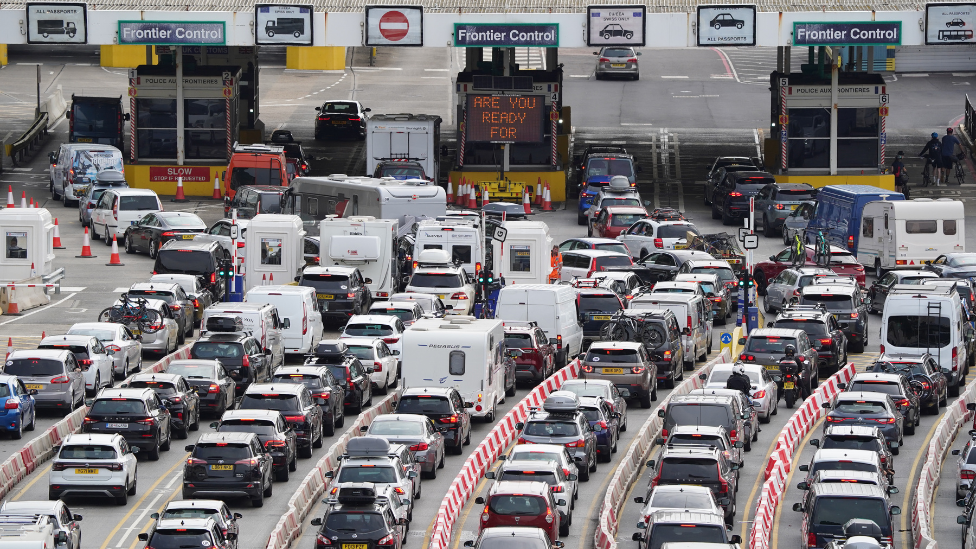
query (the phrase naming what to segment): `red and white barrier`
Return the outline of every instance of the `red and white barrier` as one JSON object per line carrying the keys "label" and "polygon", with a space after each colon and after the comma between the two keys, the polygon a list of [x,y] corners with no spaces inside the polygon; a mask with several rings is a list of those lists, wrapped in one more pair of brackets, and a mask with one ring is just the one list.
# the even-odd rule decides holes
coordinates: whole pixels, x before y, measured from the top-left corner
{"label": "red and white barrier", "polygon": [[618,530],[618,516],[624,504],[627,492],[640,475],[640,469],[652,448],[663,427],[663,418],[658,416],[658,410],[664,410],[672,397],[687,394],[693,390],[702,388],[705,382],[698,377],[701,373],[707,376],[716,364],[727,363],[731,360],[729,350],[723,350],[721,354],[707,363],[700,369],[689,376],[668,395],[652,412],[650,416],[640,428],[627,453],[623,456],[609,485],[598,514],[598,524],[592,541],[597,549],[613,549],[617,547],[616,538]]}
{"label": "red and white barrier", "polygon": [[765,467],[765,480],[761,490],[752,528],[750,532],[748,546],[752,549],[768,549],[776,508],[780,504],[786,488],[786,480],[792,466],[792,460],[799,444],[828,411],[822,407],[822,403],[831,402],[841,391],[839,384],[848,383],[855,374],[853,362],[848,364],[818,386],[810,397],[805,400],[790,418],[780,434],[776,445]]}

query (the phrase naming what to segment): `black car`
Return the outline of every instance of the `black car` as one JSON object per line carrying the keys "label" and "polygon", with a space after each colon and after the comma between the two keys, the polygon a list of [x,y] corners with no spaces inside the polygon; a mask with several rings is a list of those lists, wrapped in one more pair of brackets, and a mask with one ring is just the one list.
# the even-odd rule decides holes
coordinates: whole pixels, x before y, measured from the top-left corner
{"label": "black car", "polygon": [[430,180],[425,171],[422,164],[416,161],[400,160],[379,161],[373,171],[373,178],[390,177],[399,180],[415,179]]}
{"label": "black car", "polygon": [[190,386],[196,389],[199,400],[199,409],[214,412],[218,418],[227,410],[233,407],[236,396],[236,383],[218,359],[201,360],[189,359],[181,359],[170,362],[166,369],[167,373],[182,376]]}
{"label": "black car", "polygon": [[139,373],[130,377],[127,387],[132,388],[147,388],[152,389],[169,410],[171,415],[172,425],[178,438],[186,439],[190,430],[195,430],[199,429],[200,401],[196,387],[191,386],[182,375],[169,373]]}
{"label": "black car", "polygon": [[147,252],[151,258],[155,258],[162,245],[172,240],[187,241],[193,240],[195,234],[202,234],[207,228],[205,222],[197,215],[187,212],[169,212],[161,211],[147,214],[134,224],[125,229],[123,240],[126,253]]}
{"label": "black car", "polygon": [[706,182],[704,188],[704,204],[708,206],[712,204],[712,194],[715,188],[724,178],[726,173],[740,171],[753,171],[760,169],[760,165],[750,158],[746,157],[726,156],[728,157],[717,157],[710,168],[706,177]]}
{"label": "black car", "polygon": [[313,399],[309,390],[303,384],[292,384],[254,383],[245,391],[238,408],[242,410],[276,410],[282,412],[286,421],[295,431],[300,457],[312,458],[313,448],[322,448],[324,440],[322,414],[317,399]]}
{"label": "black car", "polygon": [[915,387],[923,411],[938,416],[940,406],[946,406],[948,397],[948,378],[952,370],[942,369],[935,358],[930,353],[925,353],[920,356],[903,356],[883,355],[878,358],[876,362],[866,368],[866,372],[881,372],[901,374],[906,377],[911,385]]}
{"label": "black car", "polygon": [[836,318],[837,322],[847,339],[850,349],[854,352],[863,353],[870,333],[868,313],[868,305],[862,298],[862,292],[856,284],[823,284],[815,283],[804,287],[801,291],[799,305],[814,305],[823,304],[829,312]]}
{"label": "black car", "polygon": [[346,100],[326,101],[321,107],[314,107],[317,112],[314,127],[314,139],[321,139],[328,135],[354,135],[360,139],[365,139],[367,114],[371,109],[363,107],[358,101]]}
{"label": "black car", "polygon": [[709,26],[713,27],[716,31],[724,27],[731,27],[733,26],[737,29],[742,29],[745,23],[745,20],[736,19],[729,13],[721,13],[717,15],[710,21]]}
{"label": "black car", "polygon": [[825,426],[823,432],[823,439],[814,438],[809,441],[811,445],[820,449],[832,449],[865,450],[878,454],[880,462],[888,479],[889,483],[893,482],[895,472],[894,465],[894,458],[882,432],[878,426],[842,425],[838,426]]}
{"label": "black car", "polygon": [[315,288],[318,306],[324,322],[331,319],[344,323],[353,315],[366,314],[372,302],[370,290],[367,285],[371,281],[364,278],[358,268],[343,266],[330,266],[326,267],[309,267],[304,270],[299,278],[298,285]]}
{"label": "black car", "polygon": [[693,483],[711,489],[718,504],[723,508],[726,524],[732,524],[736,511],[735,495],[737,491],[737,485],[739,465],[730,461],[725,452],[715,447],[707,446],[665,446],[657,460],[648,461],[647,466],[652,471],[648,491],[656,486]]}
{"label": "black car", "polygon": [[407,518],[396,518],[387,497],[377,495],[377,489],[373,483],[349,483],[338,489],[335,499],[326,500],[327,508],[323,517],[312,519],[310,525],[319,527],[316,536],[316,549],[333,549],[337,547],[400,549],[406,534]]}
{"label": "black car", "polygon": [[272,379],[273,383],[300,383],[305,385],[311,393],[313,398],[320,399],[325,402],[321,405],[323,416],[323,431],[326,436],[334,436],[336,428],[344,427],[344,405],[346,389],[344,384],[339,382],[332,374],[328,367],[322,366],[288,366],[277,369]]}
{"label": "black car", "polygon": [[867,296],[870,300],[869,307],[869,313],[881,314],[883,310],[885,302],[893,287],[897,284],[921,284],[936,277],[932,272],[915,267],[903,269],[895,269],[887,271],[880,279],[875,280],[867,291]]}
{"label": "black car", "polygon": [[595,280],[591,285],[586,285],[587,281],[579,282],[577,293],[577,309],[583,324],[584,349],[588,347],[589,343],[601,339],[600,331],[604,324],[612,318],[613,314],[624,309],[625,305],[617,294],[610,290],[600,286]]}
{"label": "black car", "polygon": [[338,382],[346,387],[343,402],[345,408],[357,413],[370,406],[372,402],[372,385],[370,377],[370,369],[363,365],[357,357],[349,352],[345,343],[334,340],[323,340],[318,345],[314,354],[308,357],[305,366],[326,366]]}
{"label": "black car", "polygon": [[856,483],[816,483],[809,487],[803,502],[794,503],[793,511],[803,513],[800,529],[801,539],[810,541],[805,545],[812,548],[819,548],[836,538],[844,538],[844,526],[850,520],[856,518],[873,521],[880,529],[882,546],[893,546],[894,521],[892,517],[901,513],[900,508],[891,504],[887,491],[881,486]]}
{"label": "black car", "polygon": [[232,210],[236,209],[238,219],[250,219],[260,213],[281,213],[281,199],[287,187],[276,185],[246,185],[238,188],[233,198],[224,198],[224,217],[230,219]]}
{"label": "black car", "polygon": [[171,414],[153,390],[148,388],[134,389],[106,389],[102,390],[94,400],[90,402],[90,407],[82,425],[82,433],[117,433],[122,435],[130,446],[147,452],[150,460],[155,461],[159,459],[159,450],[169,450],[172,437]]}
{"label": "black car", "polygon": [[453,388],[429,387],[420,387],[404,390],[398,402],[394,413],[401,414],[414,414],[423,415],[431,419],[439,432],[443,435],[446,447],[453,453],[458,455],[462,453],[462,446],[470,444],[471,419],[470,415],[466,410],[467,406],[457,389]]}
{"label": "black car", "polygon": [[748,215],[750,198],[755,196],[766,184],[775,183],[774,175],[761,171],[741,171],[726,174],[723,180],[717,185],[712,194],[712,219],[722,219],[723,224],[728,225]]}
{"label": "black car", "polygon": [[938,274],[942,277],[951,278],[949,277],[968,278],[976,276],[976,253],[968,252],[959,252],[955,253],[945,254],[939,256],[929,264],[925,265],[924,268]]}
{"label": "black car", "polygon": [[295,165],[297,177],[307,175],[310,170],[310,166],[309,162],[315,160],[315,156],[307,155],[301,145],[302,141],[295,141],[291,131],[284,129],[279,129],[272,132],[271,139],[268,144],[282,146],[287,160]]}
{"label": "black car", "polygon": [[920,400],[915,388],[909,384],[909,377],[896,373],[865,372],[856,374],[844,388],[847,391],[883,393],[889,395],[900,413],[904,418],[904,433],[910,435],[915,434],[915,429],[920,423]]}
{"label": "black car", "polygon": [[157,251],[152,274],[188,274],[200,277],[202,286],[211,293],[215,302],[223,301],[226,288],[225,278],[217,276],[217,272],[221,265],[230,264],[231,258],[229,254],[219,243],[212,241],[192,241],[168,241]]}
{"label": "black car", "polygon": [[635,260],[635,263],[653,269],[659,273],[669,273],[672,275],[665,280],[672,280],[679,269],[686,262],[692,260],[700,260],[704,261],[716,259],[712,255],[704,251],[692,250],[663,250],[650,253]]}
{"label": "black car", "polygon": [[271,497],[273,493],[273,458],[262,445],[258,435],[251,433],[204,433],[196,444],[186,446],[185,450],[192,453],[184,464],[182,498],[207,497],[219,498],[230,496],[250,498],[253,507],[263,507],[265,497]]}
{"label": "black car", "polygon": [[251,336],[244,333],[233,333],[211,332],[194,342],[190,350],[190,358],[197,359],[218,359],[235,383],[235,390],[237,394],[242,394],[251,383],[260,383],[269,380],[272,358],[270,349],[266,354],[261,348],[260,344]]}
{"label": "black car", "polygon": [[266,451],[271,454],[275,471],[275,481],[289,481],[289,473],[297,469],[297,457],[298,451],[297,436],[293,427],[286,422],[282,412],[274,410],[264,410],[251,409],[247,410],[233,410],[226,412],[220,421],[209,424],[219,433],[255,433]]}
{"label": "black car", "polygon": [[794,329],[805,331],[813,348],[816,350],[819,362],[819,375],[830,375],[845,365],[847,361],[847,339],[833,314],[827,312],[826,307],[821,304],[815,305],[792,305],[783,310],[767,327]]}

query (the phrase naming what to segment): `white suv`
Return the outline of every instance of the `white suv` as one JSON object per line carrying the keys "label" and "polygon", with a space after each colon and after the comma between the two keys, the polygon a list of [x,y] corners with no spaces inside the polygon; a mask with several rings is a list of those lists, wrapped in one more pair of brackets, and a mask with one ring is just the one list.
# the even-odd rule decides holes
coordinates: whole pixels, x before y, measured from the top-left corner
{"label": "white suv", "polygon": [[398,317],[390,315],[353,315],[349,319],[340,335],[339,339],[348,344],[349,338],[359,338],[380,339],[386,344],[390,351],[399,356],[402,352],[402,337],[405,327],[403,323]]}
{"label": "white suv", "polygon": [[139,448],[130,448],[121,434],[86,434],[71,434],[63,443],[54,458],[49,476],[49,499],[54,500],[66,496],[82,495],[114,497],[118,505],[126,505],[128,495],[135,495],[137,487],[137,460],[135,454]]}
{"label": "white suv", "polygon": [[163,211],[163,207],[158,197],[154,191],[147,189],[124,188],[106,190],[92,209],[90,226],[93,239],[104,238],[106,245],[110,244],[113,233],[121,241],[124,237],[126,228],[137,223],[145,214]]}
{"label": "white suv", "polygon": [[429,249],[421,252],[418,257],[418,266],[414,271],[409,282],[404,291],[421,293],[434,294],[442,300],[449,315],[470,315],[474,305],[475,291],[474,283],[462,267],[451,264],[449,255],[444,250]]}

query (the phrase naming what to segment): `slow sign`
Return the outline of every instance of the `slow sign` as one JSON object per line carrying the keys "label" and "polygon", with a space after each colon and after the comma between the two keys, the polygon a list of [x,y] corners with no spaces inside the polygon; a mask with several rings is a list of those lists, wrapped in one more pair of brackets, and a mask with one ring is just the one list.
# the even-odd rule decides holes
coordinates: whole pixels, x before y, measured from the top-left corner
{"label": "slow sign", "polygon": [[515,95],[469,95],[467,101],[466,139],[471,142],[541,142],[543,138],[543,123],[545,116],[545,105],[543,96],[525,95],[521,96]]}

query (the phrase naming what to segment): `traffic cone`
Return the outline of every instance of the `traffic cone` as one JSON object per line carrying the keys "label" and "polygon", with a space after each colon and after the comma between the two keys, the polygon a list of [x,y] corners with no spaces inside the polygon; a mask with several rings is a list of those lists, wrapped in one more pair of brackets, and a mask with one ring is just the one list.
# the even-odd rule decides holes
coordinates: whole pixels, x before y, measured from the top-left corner
{"label": "traffic cone", "polygon": [[111,251],[110,262],[105,265],[107,266],[121,266],[125,265],[121,262],[116,237],[113,233],[112,242],[112,246]]}
{"label": "traffic cone", "polygon": [[90,243],[89,232],[86,226],[84,232],[83,245],[81,255],[75,257],[78,258],[93,258],[98,256],[93,255],[91,251]]}
{"label": "traffic cone", "polygon": [[[19,306],[14,296],[14,288],[9,288],[8,295],[9,302],[7,310],[5,314],[10,315],[20,315]],[[8,355],[12,350],[12,339],[8,343]]]}
{"label": "traffic cone", "polygon": [[489,193],[487,189],[487,187],[483,187],[482,192],[482,208],[485,204],[486,206],[489,202]]}
{"label": "traffic cone", "polygon": [[214,186],[212,198],[215,200],[222,200],[221,190],[219,184],[219,180],[216,176],[214,179]]}
{"label": "traffic cone", "polygon": [[525,214],[531,214],[531,207],[530,203],[529,194],[527,190],[523,190],[523,205]]}
{"label": "traffic cone", "polygon": [[14,208],[15,206],[14,198],[12,189],[12,185],[9,185],[8,187],[7,204],[6,208]]}
{"label": "traffic cone", "polygon": [[5,359],[10,357],[8,356],[13,353],[12,337],[11,337],[9,338],[8,339],[8,346],[6,355]]}
{"label": "traffic cone", "polygon": [[28,206],[27,202],[26,193],[25,191],[22,191],[21,206],[19,206],[25,210]]}
{"label": "traffic cone", "polygon": [[451,177],[449,175],[449,179],[447,188],[447,192],[446,203],[449,205],[453,204],[454,201],[453,184]]}
{"label": "traffic cone", "polygon": [[469,209],[476,209],[478,208],[474,185],[473,184],[469,186],[469,190],[467,207]]}
{"label": "traffic cone", "polygon": [[42,331],[42,337],[41,335],[42,341],[45,337],[46,339],[46,332],[44,331]]}
{"label": "traffic cone", "polygon": [[170,202],[188,202],[189,200],[185,197],[183,185],[182,181],[182,177],[179,177],[177,181],[176,195]]}
{"label": "traffic cone", "polygon": [[458,194],[455,197],[455,204],[458,206],[463,206],[467,198],[466,179],[462,176],[459,186]]}
{"label": "traffic cone", "polygon": [[55,217],[54,223],[53,246],[54,249],[65,249],[61,242],[59,231],[58,219]]}
{"label": "traffic cone", "polygon": [[544,197],[543,202],[542,211],[554,211],[551,202],[551,192],[547,184],[544,191]]}
{"label": "traffic cone", "polygon": [[544,192],[541,177],[539,177],[536,185],[534,189],[535,193],[535,205],[541,207],[543,200],[544,196]]}
{"label": "traffic cone", "polygon": [[265,274],[262,274],[262,282],[261,284],[262,286],[267,285],[267,281],[266,276]]}
{"label": "traffic cone", "polygon": [[30,271],[30,277],[32,278],[37,276],[37,275],[34,263],[32,261]]}
{"label": "traffic cone", "polygon": [[269,276],[268,285],[274,285],[273,277],[273,273],[269,273]]}
{"label": "traffic cone", "polygon": [[34,203],[33,198],[30,198],[28,207],[31,208],[35,208],[35,207]]}

